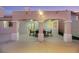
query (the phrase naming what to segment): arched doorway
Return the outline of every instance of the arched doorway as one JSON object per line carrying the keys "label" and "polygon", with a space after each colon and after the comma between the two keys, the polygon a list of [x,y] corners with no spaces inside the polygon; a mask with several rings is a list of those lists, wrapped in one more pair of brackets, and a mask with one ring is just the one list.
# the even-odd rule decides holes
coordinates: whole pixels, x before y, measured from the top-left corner
{"label": "arched doorway", "polygon": [[51,38],[47,40],[49,40],[51,39],[52,40],[53,38],[57,38],[58,36],[58,20],[54,19],[48,19],[48,20],[44,22],[44,36],[46,39],[49,38]]}
{"label": "arched doorway", "polygon": [[52,36],[52,28],[53,24],[51,20],[48,20],[44,22],[44,35],[45,37],[49,37]]}
{"label": "arched doorway", "polygon": [[20,22],[19,27],[19,40],[27,40],[32,41],[36,40],[37,36],[38,30],[39,25],[37,21],[31,19],[31,21],[29,18],[28,20],[20,21],[19,24]]}
{"label": "arched doorway", "polygon": [[27,22],[27,27],[29,31],[29,36],[32,37],[37,37],[38,35],[39,25],[38,21],[31,20]]}

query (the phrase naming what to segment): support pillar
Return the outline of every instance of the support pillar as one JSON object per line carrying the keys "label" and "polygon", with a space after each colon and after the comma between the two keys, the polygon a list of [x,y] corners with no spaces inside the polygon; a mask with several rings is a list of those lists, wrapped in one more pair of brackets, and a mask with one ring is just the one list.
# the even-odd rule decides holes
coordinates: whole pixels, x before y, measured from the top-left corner
{"label": "support pillar", "polygon": [[51,36],[57,38],[58,36],[58,20],[54,20],[56,21],[53,21],[52,33],[53,36]]}
{"label": "support pillar", "polygon": [[19,34],[18,29],[19,24],[18,21],[12,21],[13,25],[13,27],[9,29],[11,29],[12,30],[11,37],[12,40],[19,40],[19,36],[18,38]]}
{"label": "support pillar", "polygon": [[26,40],[29,40],[30,39],[29,36],[30,31],[28,27],[28,23],[26,23]]}
{"label": "support pillar", "polygon": [[17,25],[17,40],[19,40],[19,26],[20,22],[18,21],[16,21]]}
{"label": "support pillar", "polygon": [[72,42],[72,34],[71,31],[72,33],[71,29],[71,25],[72,21],[68,20],[69,21],[65,21],[64,24],[64,42]]}
{"label": "support pillar", "polygon": [[39,22],[39,30],[38,37],[38,41],[42,42],[43,40],[44,42],[44,33],[43,32],[44,28],[43,25],[44,27],[43,22]]}

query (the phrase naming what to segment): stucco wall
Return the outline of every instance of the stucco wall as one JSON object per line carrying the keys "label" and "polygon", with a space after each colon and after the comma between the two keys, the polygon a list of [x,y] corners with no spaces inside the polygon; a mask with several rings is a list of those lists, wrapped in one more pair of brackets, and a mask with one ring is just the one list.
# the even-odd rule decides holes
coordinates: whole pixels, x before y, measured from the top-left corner
{"label": "stucco wall", "polygon": [[[4,17],[4,11],[2,10],[0,10],[0,19],[1,20],[2,17]],[[0,27],[3,27],[3,21],[1,21],[0,22]]]}
{"label": "stucco wall", "polygon": [[[63,32],[64,28],[63,30],[64,24],[62,20],[71,20],[71,11],[43,11],[44,13],[45,20],[50,19],[55,19],[60,20],[59,23],[59,30]],[[31,20],[29,19],[41,20],[41,18],[38,13],[38,11],[14,11],[12,14],[13,18],[12,16],[12,20],[19,20],[28,19]]]}
{"label": "stucco wall", "polygon": [[3,28],[4,24],[3,25],[3,21],[0,21],[0,28]]}
{"label": "stucco wall", "polygon": [[[25,20],[23,19],[29,20],[27,19],[31,20],[29,19],[41,20],[41,16],[40,18],[38,11],[14,11],[12,14],[13,18],[12,16],[12,20],[16,20],[14,21],[18,20],[22,22],[20,22],[20,26],[19,31],[21,39],[24,38],[25,40],[26,34],[26,27],[25,22],[24,22],[20,20]],[[67,20],[71,20],[71,11],[42,11],[44,12],[43,16],[45,17],[44,20],[51,19],[61,20],[60,22],[59,20],[59,30],[63,32],[64,32],[64,27],[63,29],[64,25],[62,20]],[[62,22],[61,23],[61,21],[62,21]],[[21,36],[22,36],[22,37],[21,38]]]}
{"label": "stucco wall", "polygon": [[6,28],[7,29],[1,28],[0,29],[0,42],[4,42],[10,40],[11,40],[11,34],[10,30]]}
{"label": "stucco wall", "polygon": [[29,33],[28,33],[27,29],[28,30],[27,26],[27,22],[25,21],[20,21],[19,28],[19,40],[27,40],[28,38]]}
{"label": "stucco wall", "polygon": [[0,17],[3,17],[4,15],[4,11],[2,10],[0,10]]}
{"label": "stucco wall", "polygon": [[58,29],[59,27],[59,32],[64,33],[64,22],[65,21],[61,20],[59,22],[59,26]]}
{"label": "stucco wall", "polygon": [[0,21],[0,42],[4,42],[10,40],[11,40],[11,32],[9,28],[4,28],[3,21]]}
{"label": "stucco wall", "polygon": [[[16,26],[15,22],[14,24],[13,27],[9,27],[7,23],[6,25],[8,26],[6,27],[4,27],[4,22],[2,21],[0,21],[0,42],[5,42],[9,40],[12,40],[12,38],[11,34],[16,32],[16,27],[14,27],[14,25]],[[7,22],[8,22],[8,21],[7,20]]]}
{"label": "stucco wall", "polygon": [[11,27],[10,28],[10,29],[12,33],[16,33],[17,31],[17,23],[16,22],[12,22],[13,26]]}
{"label": "stucco wall", "polygon": [[[19,20],[28,19],[33,19],[40,20],[41,17],[40,17],[38,12],[36,11],[14,11],[12,14],[13,18],[11,19],[15,20]],[[44,11],[44,15],[43,16],[45,17],[45,21],[47,19],[56,19],[69,20],[71,17],[71,11]]]}
{"label": "stucco wall", "polygon": [[79,37],[79,21],[73,13],[72,15],[72,35],[78,37]]}

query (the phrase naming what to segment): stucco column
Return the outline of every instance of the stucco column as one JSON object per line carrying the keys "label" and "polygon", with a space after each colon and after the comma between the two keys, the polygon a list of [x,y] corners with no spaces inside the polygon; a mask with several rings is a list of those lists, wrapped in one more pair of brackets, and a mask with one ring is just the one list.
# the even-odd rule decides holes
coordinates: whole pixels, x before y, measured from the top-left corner
{"label": "stucco column", "polygon": [[[15,22],[14,25],[13,29],[15,29],[16,31],[17,32],[12,32],[12,40],[19,40],[19,21],[12,21]],[[16,26],[15,24],[16,22]],[[13,31],[14,31],[15,30],[13,30]]]}
{"label": "stucco column", "polygon": [[72,33],[71,29],[71,25],[72,21],[70,20],[66,21],[64,21],[64,41],[67,42],[72,42],[72,34],[71,31]]}
{"label": "stucco column", "polygon": [[16,27],[17,33],[17,40],[19,40],[19,27],[20,21],[16,21],[17,25],[17,29]]}
{"label": "stucco column", "polygon": [[17,21],[12,21],[13,25],[14,26],[10,29],[12,30],[11,37],[12,40],[17,40],[17,32],[18,34],[17,29]]}
{"label": "stucco column", "polygon": [[29,24],[27,22],[26,25],[26,39],[29,40],[30,38],[29,39],[30,35],[29,37],[30,30],[27,25]]}
{"label": "stucco column", "polygon": [[56,37],[57,39],[58,35],[58,20],[54,20],[56,21],[53,21],[52,31],[52,35],[54,36],[51,37]]}
{"label": "stucco column", "polygon": [[43,40],[44,42],[44,36],[43,32],[44,28],[43,26],[44,26],[43,22],[39,22],[39,30],[38,37],[38,41],[42,42]]}

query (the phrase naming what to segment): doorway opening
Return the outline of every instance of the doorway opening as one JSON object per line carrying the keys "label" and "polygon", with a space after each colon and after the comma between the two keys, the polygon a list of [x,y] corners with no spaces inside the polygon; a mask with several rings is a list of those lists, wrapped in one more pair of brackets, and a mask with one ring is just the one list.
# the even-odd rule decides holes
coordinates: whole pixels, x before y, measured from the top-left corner
{"label": "doorway opening", "polygon": [[27,23],[27,27],[29,31],[29,36],[38,37],[39,28],[39,24],[38,21],[31,20]]}
{"label": "doorway opening", "polygon": [[47,37],[52,37],[58,35],[58,20],[48,19],[50,20],[45,21],[44,24],[44,36]]}

